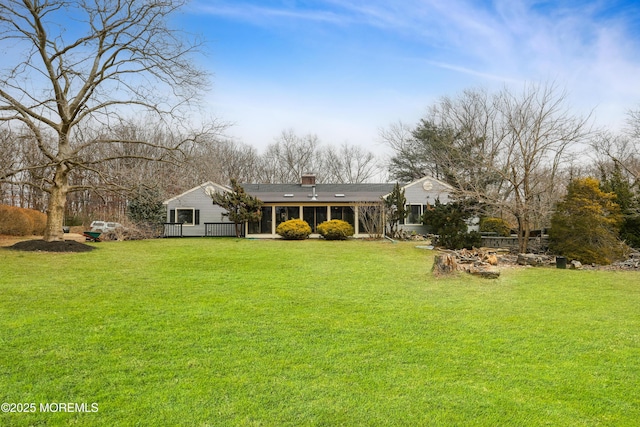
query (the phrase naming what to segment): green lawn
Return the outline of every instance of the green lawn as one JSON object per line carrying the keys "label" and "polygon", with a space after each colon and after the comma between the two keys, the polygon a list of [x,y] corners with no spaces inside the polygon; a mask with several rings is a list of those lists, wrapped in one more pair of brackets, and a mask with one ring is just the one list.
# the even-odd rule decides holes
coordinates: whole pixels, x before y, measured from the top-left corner
{"label": "green lawn", "polygon": [[[0,413],[0,426],[60,425],[265,426],[333,425],[552,426],[637,426],[640,419],[640,277],[639,273],[534,269],[504,271],[500,279],[491,281],[467,276],[436,280],[429,274],[434,253],[415,248],[415,244],[382,242],[268,241],[226,239],[169,239],[151,241],[98,243],[99,250],[81,254],[20,253],[0,248],[0,402],[35,403],[36,413]],[[97,404],[98,412],[41,412],[40,403]]]}

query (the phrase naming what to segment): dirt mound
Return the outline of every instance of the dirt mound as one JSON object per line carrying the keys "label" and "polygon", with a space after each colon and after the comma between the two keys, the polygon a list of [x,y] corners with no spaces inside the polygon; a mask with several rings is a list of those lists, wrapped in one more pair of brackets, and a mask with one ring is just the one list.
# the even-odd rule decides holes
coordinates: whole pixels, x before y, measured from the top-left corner
{"label": "dirt mound", "polygon": [[73,240],[71,240],[48,242],[41,240],[28,240],[20,242],[8,247],[10,249],[24,251],[62,252],[88,252],[96,248]]}

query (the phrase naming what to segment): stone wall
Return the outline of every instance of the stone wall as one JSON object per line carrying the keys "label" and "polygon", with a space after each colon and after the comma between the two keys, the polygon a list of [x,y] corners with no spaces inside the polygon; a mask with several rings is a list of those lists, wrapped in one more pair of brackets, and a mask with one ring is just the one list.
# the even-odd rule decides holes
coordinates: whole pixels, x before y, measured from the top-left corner
{"label": "stone wall", "polygon": [[[518,238],[514,236],[512,237],[486,236],[482,236],[482,247],[493,248],[505,248],[514,251],[518,251]],[[545,235],[540,237],[533,237],[529,238],[528,247],[530,251],[536,252],[545,251],[548,247],[548,236]]]}

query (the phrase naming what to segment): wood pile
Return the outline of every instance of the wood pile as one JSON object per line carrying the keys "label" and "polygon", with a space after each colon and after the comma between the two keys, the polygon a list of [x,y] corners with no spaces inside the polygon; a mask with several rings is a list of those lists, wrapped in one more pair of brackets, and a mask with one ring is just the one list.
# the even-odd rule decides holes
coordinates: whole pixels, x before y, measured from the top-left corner
{"label": "wood pile", "polygon": [[[470,250],[465,249],[459,250],[441,250],[435,256],[432,270],[435,275],[447,275],[461,271],[487,278],[498,278],[500,274],[498,266],[553,267],[558,267],[556,256],[543,254],[514,254],[494,248],[482,248]],[[626,260],[616,262],[610,265],[601,266],[593,264],[585,265],[576,260],[567,260],[566,268],[574,270],[585,269],[620,270],[640,270],[640,252],[635,252],[630,254]]]}
{"label": "wood pile", "polygon": [[455,251],[447,250],[435,255],[433,267],[434,274],[439,275],[451,274],[460,271],[486,278],[494,279],[500,277],[500,272],[497,267],[498,263],[498,257],[495,251],[475,249],[471,250],[464,249]]}

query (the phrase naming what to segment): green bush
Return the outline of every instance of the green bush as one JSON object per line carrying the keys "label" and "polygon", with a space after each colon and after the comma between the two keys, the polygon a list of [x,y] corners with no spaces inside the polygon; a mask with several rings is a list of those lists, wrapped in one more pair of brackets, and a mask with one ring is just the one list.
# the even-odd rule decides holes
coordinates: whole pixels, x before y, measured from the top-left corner
{"label": "green bush", "polygon": [[473,218],[473,213],[468,204],[461,202],[452,202],[444,204],[436,200],[434,205],[429,208],[423,215],[423,222],[430,227],[437,236],[433,243],[438,246],[442,246],[448,249],[460,249],[465,248],[470,249],[481,245],[481,234],[475,231],[468,232],[468,228],[467,221]]}
{"label": "green bush", "polygon": [[79,215],[72,215],[70,216],[65,216],[65,225],[68,226],[82,226],[85,218]]}
{"label": "green bush", "polygon": [[640,248],[640,215],[634,212],[624,214],[623,223],[620,232],[620,238],[627,244],[631,247],[636,249]]}
{"label": "green bush", "polygon": [[605,192],[600,189],[598,180],[588,177],[570,181],[565,198],[556,205],[556,209],[551,221],[551,228],[549,232],[549,246],[551,251],[586,264],[610,264],[615,261],[623,258],[628,248],[619,238],[620,225],[624,222],[620,207],[615,201],[616,197],[614,193]]}
{"label": "green bush", "polygon": [[127,215],[130,220],[137,224],[160,224],[166,220],[166,211],[162,203],[162,200],[159,191],[156,189],[150,189],[141,187],[137,191],[127,205]]}
{"label": "green bush", "polygon": [[308,238],[312,231],[308,223],[300,219],[293,219],[280,223],[276,229],[276,233],[286,240],[303,240]]}
{"label": "green bush", "polygon": [[480,225],[480,232],[491,232],[495,233],[499,236],[508,237],[511,229],[509,225],[505,220],[501,218],[491,217],[486,217],[481,220]]}
{"label": "green bush", "polygon": [[355,232],[353,227],[348,222],[341,220],[329,220],[331,221],[326,221],[318,225],[318,233],[326,239],[329,240],[345,240],[349,237],[354,235]]}

